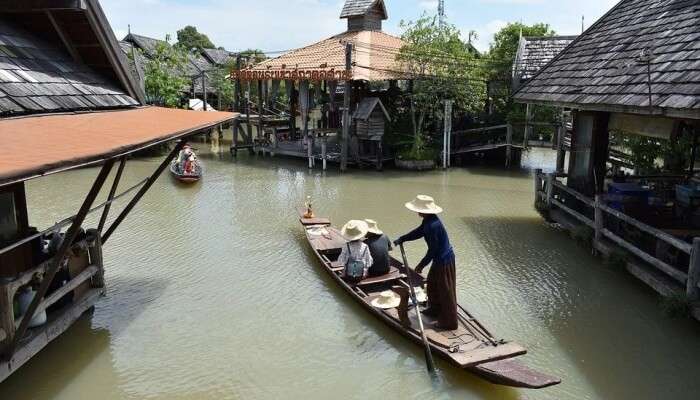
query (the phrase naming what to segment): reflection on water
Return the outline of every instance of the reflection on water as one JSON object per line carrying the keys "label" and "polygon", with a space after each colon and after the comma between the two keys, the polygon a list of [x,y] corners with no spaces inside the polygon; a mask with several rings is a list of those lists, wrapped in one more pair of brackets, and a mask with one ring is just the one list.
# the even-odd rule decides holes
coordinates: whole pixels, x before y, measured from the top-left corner
{"label": "reflection on water", "polygon": [[[105,251],[108,291],[91,316],[87,316],[0,387],[1,399],[262,399],[295,398],[326,399],[331,394],[344,399],[426,398],[505,399],[691,399],[699,390],[697,361],[700,355],[697,323],[665,319],[659,312],[654,294],[627,275],[602,264],[556,229],[547,226],[533,210],[532,182],[528,172],[480,168],[422,173],[356,171],[342,176],[335,172],[308,171],[303,160],[255,158],[242,153],[236,161],[226,153],[227,143],[216,143],[216,153],[211,153],[208,144],[195,144],[205,164],[205,180],[193,186],[180,186],[164,175],[110,240]],[[390,236],[397,237],[420,222],[401,205],[418,193],[433,194],[447,211],[443,217],[458,256],[458,298],[501,337],[519,341],[531,351],[525,358],[531,365],[562,377],[562,385],[535,392],[494,386],[440,362],[440,382],[434,385],[425,371],[421,350],[368,315],[344,294],[317,266],[297,225],[294,208],[311,194],[319,214],[329,215],[337,224],[352,218],[376,218]],[[28,184],[31,223],[43,226],[72,211],[97,171],[79,170],[33,181]],[[124,188],[149,174],[160,160],[133,160],[126,166]],[[554,156],[547,150],[534,150],[523,159],[527,167],[551,166]],[[410,259],[417,260],[424,249],[420,242],[408,245]]]}

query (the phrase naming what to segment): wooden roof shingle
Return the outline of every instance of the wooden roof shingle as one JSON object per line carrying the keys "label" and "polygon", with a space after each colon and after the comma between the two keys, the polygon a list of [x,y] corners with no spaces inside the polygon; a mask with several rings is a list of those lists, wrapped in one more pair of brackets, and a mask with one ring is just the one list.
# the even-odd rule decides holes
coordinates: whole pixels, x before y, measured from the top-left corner
{"label": "wooden roof shingle", "polygon": [[348,18],[353,17],[362,16],[366,14],[372,10],[375,6],[379,6],[383,15],[384,20],[388,18],[388,14],[383,0],[346,0],[346,1],[341,12],[340,18]]}
{"label": "wooden roof shingle", "polygon": [[540,69],[546,65],[574,40],[577,36],[544,36],[540,37],[521,37],[513,68],[513,89],[516,89],[537,73]]}
{"label": "wooden roof shingle", "polygon": [[517,91],[514,96],[515,101],[546,104],[591,110],[663,115],[681,118],[700,119],[700,0],[622,0]]}
{"label": "wooden roof shingle", "polygon": [[75,61],[59,44],[48,41],[16,24],[11,18],[0,17],[0,116],[63,111],[94,110],[109,108],[118,108],[140,105],[137,100],[130,96],[113,80],[106,77],[84,64]]}

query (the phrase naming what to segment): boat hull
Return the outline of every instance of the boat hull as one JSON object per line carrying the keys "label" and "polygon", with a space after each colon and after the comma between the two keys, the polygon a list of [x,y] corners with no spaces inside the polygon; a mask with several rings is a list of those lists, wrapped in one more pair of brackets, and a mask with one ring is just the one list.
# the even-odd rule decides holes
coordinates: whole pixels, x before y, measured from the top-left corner
{"label": "boat hull", "polygon": [[[457,367],[468,371],[492,383],[514,387],[537,389],[559,384],[559,379],[533,370],[513,358],[526,353],[524,349],[513,343],[500,342],[492,348],[474,350],[463,356],[450,353],[449,349],[439,345],[431,338],[430,343],[433,354],[437,355]],[[314,238],[310,236],[310,227],[326,227],[333,230],[328,220],[321,218],[307,219],[299,218],[304,228],[307,241],[319,263],[330,277],[348,294],[369,313],[396,331],[408,338],[416,344],[423,345],[422,337],[416,329],[408,328],[402,325],[395,312],[382,310],[371,305],[368,295],[360,288],[345,281],[328,257],[325,250],[314,245]],[[403,269],[404,275],[408,273],[412,274],[413,282],[424,282],[423,277],[409,269],[404,269],[401,263],[397,260],[392,258],[392,265]],[[477,321],[478,327],[471,326],[475,329],[482,329],[490,337],[489,332]],[[476,321],[466,310],[462,309],[461,313]],[[414,313],[412,309],[410,314]]]}

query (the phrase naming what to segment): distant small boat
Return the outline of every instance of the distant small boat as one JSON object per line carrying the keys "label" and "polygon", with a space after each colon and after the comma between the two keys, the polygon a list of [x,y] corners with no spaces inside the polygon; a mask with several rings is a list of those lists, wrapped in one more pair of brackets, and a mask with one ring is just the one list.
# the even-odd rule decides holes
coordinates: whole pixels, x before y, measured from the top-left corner
{"label": "distant small boat", "polygon": [[202,176],[202,167],[198,161],[194,161],[194,166],[191,171],[184,171],[182,163],[177,162],[175,159],[170,166],[170,171],[174,178],[181,182],[186,183],[192,183],[196,182],[200,180]]}

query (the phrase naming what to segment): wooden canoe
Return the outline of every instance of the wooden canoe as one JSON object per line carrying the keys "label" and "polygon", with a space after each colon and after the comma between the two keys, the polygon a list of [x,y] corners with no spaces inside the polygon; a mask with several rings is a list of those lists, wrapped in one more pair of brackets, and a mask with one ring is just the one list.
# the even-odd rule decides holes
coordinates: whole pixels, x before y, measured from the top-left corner
{"label": "wooden canoe", "polygon": [[195,169],[193,173],[187,173],[181,170],[180,165],[174,160],[170,165],[170,171],[172,176],[177,180],[184,183],[192,183],[196,182],[200,180],[202,176],[202,168],[198,161],[195,165]]}
{"label": "wooden canoe", "polygon": [[[516,343],[495,339],[489,331],[472,315],[463,308],[459,306],[459,328],[453,331],[444,331],[436,328],[434,319],[424,315],[423,319],[433,354],[441,357],[455,366],[473,373],[492,383],[523,388],[543,388],[560,383],[559,379],[531,369],[514,358],[526,353],[526,349]],[[424,278],[413,270],[404,268],[401,262],[392,258],[391,270],[388,275],[366,279],[357,284],[349,284],[341,276],[343,267],[336,262],[342,247],[346,242],[339,230],[331,226],[330,220],[326,218],[304,219],[300,210],[299,218],[311,248],[325,270],[338,285],[370,313],[389,326],[418,344],[422,344],[414,309],[409,309],[410,326],[402,324],[396,308],[386,310],[372,306],[371,301],[383,291],[392,289],[409,288],[405,274],[410,273],[414,284],[423,284]]]}

